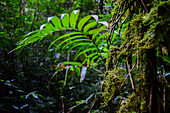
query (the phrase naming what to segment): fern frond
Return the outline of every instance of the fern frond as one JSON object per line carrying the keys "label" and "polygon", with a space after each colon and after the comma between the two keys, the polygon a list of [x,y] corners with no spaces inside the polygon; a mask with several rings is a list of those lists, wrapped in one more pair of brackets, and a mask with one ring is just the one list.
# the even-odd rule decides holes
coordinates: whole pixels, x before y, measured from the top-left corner
{"label": "fern frond", "polygon": [[[50,17],[47,19],[47,23],[40,26],[40,29],[30,33],[31,34],[26,34],[20,42],[17,48],[14,49],[18,49],[27,46],[28,44],[33,43],[39,40],[39,41],[49,34],[53,32],[65,30],[69,30],[63,35],[58,37],[49,45],[48,50],[55,44],[56,44],[56,50],[60,49],[62,50],[66,49],[68,54],[71,50],[77,49],[76,50],[75,59],[77,59],[80,55],[85,54],[87,54],[87,58],[82,62],[86,62],[88,58],[89,60],[93,61],[97,58],[99,58],[103,59],[107,58],[107,54],[101,53],[100,47],[107,44],[106,38],[105,37],[109,34],[104,32],[108,29],[108,23],[106,22],[100,22],[98,18],[98,15],[92,15],[86,16],[78,21],[78,19],[80,11],[79,10],[75,10],[70,13],[70,15],[66,13],[61,15],[61,18],[60,18],[56,16]],[[90,38],[89,35],[93,35]],[[90,21],[93,20],[95,21]],[[99,28],[97,27],[100,26]],[[108,51],[103,51],[106,52]]]}

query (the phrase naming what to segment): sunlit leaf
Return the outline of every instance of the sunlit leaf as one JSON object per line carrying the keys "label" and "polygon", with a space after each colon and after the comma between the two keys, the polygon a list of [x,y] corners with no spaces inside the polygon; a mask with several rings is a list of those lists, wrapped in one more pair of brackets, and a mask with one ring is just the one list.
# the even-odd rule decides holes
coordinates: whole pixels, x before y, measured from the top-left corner
{"label": "sunlit leaf", "polygon": [[79,12],[79,10],[75,10],[71,12],[70,19],[70,24],[71,28],[75,29],[77,20],[79,15],[80,10]]}
{"label": "sunlit leaf", "polygon": [[64,49],[65,48],[69,45],[76,43],[79,43],[84,41],[87,42],[91,42],[91,40],[89,39],[78,39],[71,41],[63,46],[62,48]]}
{"label": "sunlit leaf", "polygon": [[107,27],[103,26],[102,27],[89,31],[89,34],[94,34],[92,36],[92,40],[94,40],[95,39],[97,35],[99,35],[100,32],[105,31],[103,30]]}
{"label": "sunlit leaf", "polygon": [[56,29],[58,29],[62,30],[62,27],[60,19],[56,16],[55,16],[51,18],[51,20],[54,25]]}
{"label": "sunlit leaf", "polygon": [[58,45],[56,49],[60,48],[61,45],[68,41],[70,41],[77,38],[85,38],[87,36],[83,35],[79,35],[71,37],[70,37],[67,39],[63,41]]}
{"label": "sunlit leaf", "polygon": [[62,14],[61,17],[62,23],[64,28],[68,29],[69,27],[69,14]]}
{"label": "sunlit leaf", "polygon": [[88,24],[84,27],[83,33],[84,32],[85,33],[91,28],[97,25],[97,22],[92,22]]}
{"label": "sunlit leaf", "polygon": [[68,33],[66,34],[61,36],[52,42],[48,48],[48,49],[56,42],[61,39],[65,37],[67,37],[71,35],[79,34],[83,34],[80,32],[70,32],[72,33]]}
{"label": "sunlit leaf", "polygon": [[82,66],[82,64],[78,62],[62,62],[62,64],[69,65],[78,66]]}
{"label": "sunlit leaf", "polygon": [[68,51],[68,53],[74,48],[80,46],[86,45],[90,45],[92,43],[86,42],[80,42],[82,43],[78,43],[71,47]]}
{"label": "sunlit leaf", "polygon": [[89,48],[81,52],[77,55],[76,55],[75,59],[76,59],[82,54],[86,52],[91,51],[97,50],[97,48]]}
{"label": "sunlit leaf", "polygon": [[97,44],[101,39],[102,41],[102,37],[103,39],[109,34],[107,32],[102,34],[98,37],[97,38],[95,43]]}
{"label": "sunlit leaf", "polygon": [[79,21],[78,26],[78,30],[81,31],[83,26],[91,17],[92,16],[87,16],[83,18]]}

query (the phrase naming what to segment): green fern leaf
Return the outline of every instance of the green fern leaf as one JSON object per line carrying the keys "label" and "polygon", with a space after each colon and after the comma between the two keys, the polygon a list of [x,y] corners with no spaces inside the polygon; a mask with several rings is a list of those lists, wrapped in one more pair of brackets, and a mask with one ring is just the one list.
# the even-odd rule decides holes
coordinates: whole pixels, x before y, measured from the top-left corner
{"label": "green fern leaf", "polygon": [[83,33],[84,32],[85,33],[91,28],[97,25],[97,22],[92,22],[88,24],[84,27]]}
{"label": "green fern leaf", "polygon": [[62,44],[63,44],[68,41],[70,41],[77,38],[84,38],[88,37],[83,35],[79,35],[77,36],[69,37],[69,38],[61,42],[57,47],[58,50],[59,48]]}
{"label": "green fern leaf", "polygon": [[57,29],[62,30],[63,27],[62,27],[60,19],[56,16],[55,16],[53,17],[48,21],[50,21],[51,20],[54,25],[56,29],[57,31]]}
{"label": "green fern leaf", "polygon": [[101,56],[105,58],[108,58],[108,54],[106,53],[101,53]]}
{"label": "green fern leaf", "polygon": [[101,34],[96,40],[95,42],[97,45],[102,38],[104,39],[108,34],[108,32]]}
{"label": "green fern leaf", "polygon": [[74,10],[76,11],[72,11],[70,17],[70,24],[71,28],[75,29],[77,20],[78,19],[79,13],[81,11],[77,10]]}
{"label": "green fern leaf", "polygon": [[96,54],[98,57],[98,52],[94,52],[96,53],[92,53],[86,57],[82,64],[83,64],[89,59],[95,56]]}
{"label": "green fern leaf", "polygon": [[69,14],[62,14],[61,17],[62,22],[63,26],[65,29],[69,29]]}
{"label": "green fern leaf", "polygon": [[102,45],[108,43],[106,42],[108,41],[104,40],[102,41],[98,44],[98,48],[102,47],[100,46]]}
{"label": "green fern leaf", "polygon": [[89,51],[90,51],[94,52],[92,51],[97,50],[97,48],[89,48],[81,52],[77,55],[76,54],[75,59],[77,59],[80,55]]}
{"label": "green fern leaf", "polygon": [[79,43],[84,41],[87,42],[93,42],[89,39],[78,39],[71,41],[63,46],[62,49],[62,50],[68,46],[69,45],[71,45],[75,43]]}
{"label": "green fern leaf", "polygon": [[100,57],[98,56],[94,56],[91,61],[92,62]]}
{"label": "green fern leaf", "polygon": [[93,41],[95,39],[97,35],[100,35],[98,34],[106,29],[106,26],[103,26],[101,27],[90,31],[89,34],[93,34],[92,39]]}
{"label": "green fern leaf", "polygon": [[52,42],[48,48],[49,49],[54,43],[63,38],[66,37],[70,36],[71,35],[82,34],[84,33],[78,32],[72,32],[67,34],[66,34],[62,36],[61,36]]}
{"label": "green fern leaf", "polygon": [[81,31],[83,26],[91,17],[92,16],[87,16],[83,18],[79,21],[78,26],[78,30]]}
{"label": "green fern leaf", "polygon": [[85,44],[86,46],[92,44],[88,42],[80,42],[82,43],[78,43],[71,47],[68,51],[68,53],[74,48],[80,46],[82,46],[82,48]]}
{"label": "green fern leaf", "polygon": [[78,66],[82,66],[82,64],[78,62],[62,62],[62,64],[69,65]]}

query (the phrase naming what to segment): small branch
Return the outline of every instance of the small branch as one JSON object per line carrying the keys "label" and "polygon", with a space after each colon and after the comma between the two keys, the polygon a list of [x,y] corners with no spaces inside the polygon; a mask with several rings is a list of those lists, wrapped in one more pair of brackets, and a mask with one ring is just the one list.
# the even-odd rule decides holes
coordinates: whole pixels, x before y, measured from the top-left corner
{"label": "small branch", "polygon": [[127,75],[125,79],[121,85],[120,89],[121,89],[127,79],[130,74],[129,73],[131,73],[134,68],[136,64],[134,64],[132,68],[128,74]]}
{"label": "small branch", "polygon": [[144,0],[141,0],[142,4],[147,12],[148,14],[148,11],[143,1]]}
{"label": "small branch", "polygon": [[63,96],[61,96],[62,106],[63,113],[64,113],[64,107]]}
{"label": "small branch", "polygon": [[135,89],[133,80],[132,75],[132,73],[130,71],[130,66],[128,62],[129,61],[126,61],[128,69],[129,74],[132,87],[133,91]]}
{"label": "small branch", "polygon": [[122,22],[119,28],[119,32],[118,32],[120,36],[122,34],[120,34],[122,27],[122,26],[128,17],[128,15]]}
{"label": "small branch", "polygon": [[166,90],[165,86],[167,82],[164,75],[163,74],[163,70],[161,66],[160,68],[160,74],[161,74],[164,85],[163,88],[163,101],[164,113],[165,113],[166,109]]}
{"label": "small branch", "polygon": [[150,92],[150,96],[149,109],[149,113],[151,113],[152,109],[152,95],[153,83],[151,86]]}
{"label": "small branch", "polygon": [[90,113],[94,105],[98,98],[96,96],[95,100],[92,105],[89,111],[87,112]]}
{"label": "small branch", "polygon": [[166,90],[164,86],[163,91],[163,100],[164,104],[163,105],[164,109],[164,113],[165,113],[166,109]]}
{"label": "small branch", "polygon": [[[116,16],[115,20],[116,18],[115,22],[111,25],[111,28],[110,33],[114,33],[114,29],[116,25],[117,22],[118,24],[118,22],[124,14],[126,12],[127,8],[122,12],[124,13],[120,13],[122,14],[117,18]],[[111,43],[113,36],[112,34],[111,37],[109,41],[111,42],[109,43]]]}

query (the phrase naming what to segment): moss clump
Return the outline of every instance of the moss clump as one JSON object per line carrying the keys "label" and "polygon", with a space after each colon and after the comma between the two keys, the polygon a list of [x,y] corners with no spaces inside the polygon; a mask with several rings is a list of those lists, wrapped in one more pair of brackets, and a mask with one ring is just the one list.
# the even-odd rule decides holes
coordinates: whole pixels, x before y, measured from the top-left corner
{"label": "moss clump", "polygon": [[103,92],[104,101],[103,105],[104,107],[108,105],[108,103],[119,91],[119,89],[122,83],[123,79],[123,75],[125,74],[125,70],[119,67],[117,68],[113,68],[115,69],[111,71],[107,71],[106,80],[104,82],[104,94]]}

